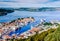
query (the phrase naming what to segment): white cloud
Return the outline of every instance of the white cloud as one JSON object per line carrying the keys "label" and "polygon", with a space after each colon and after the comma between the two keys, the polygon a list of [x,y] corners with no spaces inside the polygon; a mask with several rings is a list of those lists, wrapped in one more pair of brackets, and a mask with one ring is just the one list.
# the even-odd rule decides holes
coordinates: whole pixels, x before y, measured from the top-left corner
{"label": "white cloud", "polygon": [[5,2],[15,2],[26,3],[43,3],[48,1],[50,0],[0,0],[0,1]]}
{"label": "white cloud", "polygon": [[18,2],[25,3],[42,3],[50,1],[48,0],[21,0]]}
{"label": "white cloud", "polygon": [[[60,1],[50,2],[43,4],[45,3],[25,3],[21,1],[21,3],[19,2],[0,2],[0,7],[14,7],[12,8],[16,7],[14,8],[25,7],[60,7]],[[30,1],[29,0],[29,2],[30,2]]]}

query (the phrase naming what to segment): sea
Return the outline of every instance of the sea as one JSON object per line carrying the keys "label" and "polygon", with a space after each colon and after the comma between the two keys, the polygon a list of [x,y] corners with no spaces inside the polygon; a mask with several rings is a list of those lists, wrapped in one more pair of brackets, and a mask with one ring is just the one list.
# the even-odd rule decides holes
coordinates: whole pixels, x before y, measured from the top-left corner
{"label": "sea", "polygon": [[46,22],[48,22],[52,20],[59,20],[60,22],[60,11],[48,11],[36,12],[24,11],[16,11],[18,10],[14,11],[13,13],[10,13],[4,16],[0,16],[0,23],[7,22],[11,22],[9,21],[16,20],[18,18],[23,18],[30,17],[34,17],[35,21],[35,23],[30,24],[27,25],[23,27],[18,29],[18,30],[10,32],[10,34],[8,35],[13,36],[11,35],[15,33],[16,35],[18,32],[18,35],[31,29],[31,24],[33,27],[33,24],[35,25],[41,22],[40,20],[43,19],[45,19]]}

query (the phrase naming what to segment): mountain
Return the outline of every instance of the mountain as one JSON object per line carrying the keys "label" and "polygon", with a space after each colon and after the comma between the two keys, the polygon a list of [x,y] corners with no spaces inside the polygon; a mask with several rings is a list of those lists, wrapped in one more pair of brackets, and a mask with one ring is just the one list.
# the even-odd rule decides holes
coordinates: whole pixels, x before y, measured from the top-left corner
{"label": "mountain", "polygon": [[51,11],[60,11],[60,7],[47,7],[37,8],[29,7],[31,8],[26,8],[22,7],[24,8],[20,7],[22,8],[0,8],[0,16],[2,16],[6,15],[15,11],[24,11],[35,12],[40,12]]}
{"label": "mountain", "polygon": [[41,12],[46,11],[53,11],[60,10],[60,7],[44,7],[40,8],[20,8],[15,10],[24,11],[36,12],[40,12],[43,11]]}
{"label": "mountain", "polygon": [[14,10],[10,8],[0,8],[0,16],[3,16],[8,14],[9,13],[15,12],[14,11]]}

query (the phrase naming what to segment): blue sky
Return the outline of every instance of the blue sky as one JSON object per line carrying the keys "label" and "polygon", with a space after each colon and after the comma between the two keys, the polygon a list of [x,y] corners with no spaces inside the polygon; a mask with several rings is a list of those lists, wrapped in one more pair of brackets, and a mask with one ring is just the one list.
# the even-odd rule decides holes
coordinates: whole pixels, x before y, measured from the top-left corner
{"label": "blue sky", "polygon": [[57,7],[55,6],[60,7],[60,0],[0,0],[0,7],[44,7],[45,6],[50,7],[51,6],[55,7]]}

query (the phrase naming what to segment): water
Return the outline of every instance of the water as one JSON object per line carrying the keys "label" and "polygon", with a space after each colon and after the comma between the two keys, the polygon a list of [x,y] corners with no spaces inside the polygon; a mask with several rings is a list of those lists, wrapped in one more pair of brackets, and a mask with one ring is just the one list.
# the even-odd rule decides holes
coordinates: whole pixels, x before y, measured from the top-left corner
{"label": "water", "polygon": [[33,25],[33,26],[39,23],[40,23],[40,19],[46,19],[47,22],[51,20],[59,20],[60,22],[60,11],[54,11],[42,12],[34,12],[22,11],[16,11],[14,12],[9,14],[5,16],[0,16],[0,22],[9,22],[18,18],[30,17],[34,17],[35,21],[34,23],[30,24],[27,25],[21,28],[22,29],[18,28],[20,29],[14,32],[13,30],[9,35],[15,34],[13,33],[17,34],[18,32],[18,35],[30,29],[31,29],[31,25]]}
{"label": "water", "polygon": [[32,28],[29,28],[32,26],[29,24],[27,25],[22,27],[17,30],[10,32],[10,34],[8,35],[12,36],[14,34],[19,35],[24,32]]}
{"label": "water", "polygon": [[32,26],[34,26],[40,23],[37,21],[34,22],[30,23],[25,26],[22,27],[17,30],[10,32],[9,35],[12,36],[14,34],[19,35],[24,32],[32,28],[30,27]]}
{"label": "water", "polygon": [[15,19],[20,18],[24,17],[22,18],[26,17],[30,17],[28,16],[34,17],[36,21],[42,19],[46,19],[46,21],[53,20],[60,20],[59,16],[60,18],[60,11],[54,11],[42,12],[34,12],[22,11],[16,11],[14,12],[9,14],[5,16],[0,16],[0,22],[8,22]]}

